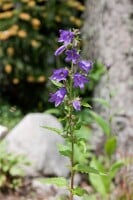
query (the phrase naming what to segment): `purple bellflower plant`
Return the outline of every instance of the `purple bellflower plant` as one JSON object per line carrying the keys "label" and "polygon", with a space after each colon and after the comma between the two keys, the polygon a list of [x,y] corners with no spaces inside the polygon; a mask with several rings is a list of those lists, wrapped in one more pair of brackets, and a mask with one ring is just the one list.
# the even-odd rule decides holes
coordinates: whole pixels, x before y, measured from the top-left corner
{"label": "purple bellflower plant", "polygon": [[[67,62],[71,62],[71,67],[67,67],[69,68],[68,69],[62,68],[59,69],[54,71],[53,74],[50,79],[58,82],[63,81],[68,82],[67,77],[69,79],[71,73],[71,82],[73,82],[73,85],[75,88],[78,87],[81,89],[84,89],[85,83],[86,85],[89,81],[87,77],[87,76],[89,72],[92,68],[92,61],[82,60],[80,57],[78,46],[79,41],[77,36],[78,36],[77,32],[66,30],[59,30],[60,36],[59,38],[58,41],[59,42],[64,44],[58,48],[55,52],[55,56],[60,56],[64,51],[66,56],[65,61]],[[55,103],[56,106],[60,105],[60,103],[62,103],[64,99],[65,98],[61,98],[55,93],[54,95],[56,94]],[[79,107],[77,110],[77,106],[73,106],[76,104],[72,104],[73,108],[77,111],[79,111]],[[60,98],[59,104],[57,102],[57,98]],[[54,100],[52,97],[52,102],[54,102]],[[77,71],[78,72],[74,73],[76,69]],[[84,73],[80,72],[81,69]],[[67,90],[69,92],[70,92],[68,88]],[[49,100],[51,103],[51,98]],[[65,83],[64,87],[66,85]],[[71,68],[72,68],[72,72],[71,69]]]}
{"label": "purple bellflower plant", "polygon": [[[71,148],[70,151],[71,152],[69,156],[71,165],[70,168],[71,173],[71,177],[70,186],[68,186],[68,190],[70,191],[70,196],[69,200],[73,200],[74,192],[75,188],[74,187],[74,178],[76,170],[74,167],[75,165],[74,152],[74,148],[75,142],[79,140],[77,139],[76,138],[75,131],[78,124],[79,119],[77,118],[77,114],[80,110],[81,112],[81,107],[87,105],[87,103],[84,104],[79,96],[79,91],[84,89],[86,84],[89,84],[89,78],[88,78],[90,70],[92,69],[92,62],[88,60],[81,59],[79,45],[80,40],[79,37],[79,31],[74,29],[73,31],[69,30],[61,30],[59,31],[60,35],[58,41],[60,43],[62,43],[60,47],[55,51],[55,56],[59,56],[63,54],[64,54],[65,57],[66,67],[55,70],[50,78],[50,79],[53,83],[58,89],[55,93],[50,94],[49,102],[53,102],[55,105],[55,107],[62,105],[65,116],[65,124],[66,122],[65,134],[63,137],[67,138],[67,143],[69,140]],[[89,108],[89,103],[88,106]]]}

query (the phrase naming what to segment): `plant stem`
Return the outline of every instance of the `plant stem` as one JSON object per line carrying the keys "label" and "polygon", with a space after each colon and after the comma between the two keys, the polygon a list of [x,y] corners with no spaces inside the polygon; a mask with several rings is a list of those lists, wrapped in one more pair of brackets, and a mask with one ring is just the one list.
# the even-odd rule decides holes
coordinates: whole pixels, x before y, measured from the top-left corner
{"label": "plant stem", "polygon": [[[74,127],[72,126],[74,126],[73,122],[72,113],[72,108],[70,108],[70,125],[69,123],[70,127],[71,141],[71,155],[70,159],[71,163],[71,170],[70,185],[70,200],[73,200],[74,194],[73,196],[74,182],[74,175],[75,175],[73,167],[74,167],[74,134],[73,136],[74,132]],[[73,92],[72,88],[73,89],[72,85],[73,83],[72,78],[71,76],[70,83],[70,97],[69,95],[70,101],[73,99]],[[72,62],[71,65],[71,69],[72,77],[74,72],[74,67]]]}
{"label": "plant stem", "polygon": [[73,134],[72,132],[72,136],[71,149],[72,150],[71,157],[71,176],[70,189],[70,200],[73,200],[73,195],[74,181],[74,169],[73,171],[74,163],[74,143],[73,138]]}

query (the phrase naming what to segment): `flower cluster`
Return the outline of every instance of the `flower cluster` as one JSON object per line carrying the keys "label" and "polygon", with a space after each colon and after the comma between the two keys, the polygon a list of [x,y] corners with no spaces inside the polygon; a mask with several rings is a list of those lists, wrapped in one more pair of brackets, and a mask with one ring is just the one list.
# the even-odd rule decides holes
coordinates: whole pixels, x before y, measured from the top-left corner
{"label": "flower cluster", "polygon": [[56,69],[58,70],[54,70],[53,75],[49,78],[52,80],[57,82],[61,82],[61,88],[53,94],[51,94],[51,96],[49,100],[50,102],[54,102],[56,107],[60,105],[63,101],[65,97],[66,96],[70,97],[68,99],[71,104],[76,111],[80,111],[81,107],[81,105],[80,98],[75,96],[74,91],[71,95],[71,89],[76,88],[84,89],[85,84],[89,82],[88,78],[88,74],[92,68],[93,63],[91,62],[93,61],[86,60],[82,60],[79,53],[78,45],[79,41],[78,36],[79,32],[77,32],[77,30],[72,31],[68,30],[59,30],[60,36],[58,40],[59,43],[63,43],[55,52],[55,56],[58,56],[64,53],[66,57],[65,56],[65,60],[68,64],[69,62],[71,63],[71,67]]}

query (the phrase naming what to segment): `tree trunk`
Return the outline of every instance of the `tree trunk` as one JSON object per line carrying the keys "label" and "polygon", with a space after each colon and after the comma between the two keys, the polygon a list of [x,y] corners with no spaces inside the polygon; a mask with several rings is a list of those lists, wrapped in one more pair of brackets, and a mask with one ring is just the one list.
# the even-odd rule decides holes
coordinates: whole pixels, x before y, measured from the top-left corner
{"label": "tree trunk", "polygon": [[[125,154],[125,156],[133,156],[133,0],[87,0],[86,2],[85,23],[83,29],[83,33],[85,41],[85,45],[84,50],[88,55],[88,59],[98,60],[103,63],[107,66],[110,66],[109,74],[110,78],[109,82],[109,86],[111,90],[117,90],[116,94],[111,100],[111,113],[117,113],[113,119],[112,124],[113,129],[114,133],[118,135],[118,152],[121,154]],[[106,76],[103,76],[98,85],[95,89],[94,96],[99,97],[107,98],[108,92],[106,86]],[[98,112],[107,117],[107,112],[102,110],[98,108]]]}

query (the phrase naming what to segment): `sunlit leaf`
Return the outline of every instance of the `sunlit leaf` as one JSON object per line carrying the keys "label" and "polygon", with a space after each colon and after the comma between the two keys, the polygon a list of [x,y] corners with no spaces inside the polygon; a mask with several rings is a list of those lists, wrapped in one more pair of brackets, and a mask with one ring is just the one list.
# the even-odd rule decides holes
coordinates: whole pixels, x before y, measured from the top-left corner
{"label": "sunlit leaf", "polygon": [[55,132],[60,135],[62,135],[63,131],[60,129],[59,129],[52,127],[46,126],[42,126],[42,128],[46,128],[47,129]]}
{"label": "sunlit leaf", "polygon": [[109,172],[109,176],[112,178],[116,177],[115,176],[122,166],[124,166],[124,163],[121,161],[117,161],[119,162],[115,162],[111,167]]}
{"label": "sunlit leaf", "polygon": [[60,110],[56,108],[51,108],[53,109],[49,109],[45,111],[45,113],[50,114],[54,114],[59,115],[60,114]]}
{"label": "sunlit leaf", "polygon": [[19,175],[23,176],[24,174],[23,170],[21,168],[17,166],[13,167],[10,169],[10,174],[13,176],[21,176]]}
{"label": "sunlit leaf", "polygon": [[61,177],[56,177],[58,178],[43,178],[38,180],[41,182],[47,184],[53,184],[57,186],[62,187],[66,186],[67,188],[68,185],[67,180],[65,178]]}
{"label": "sunlit leaf", "polygon": [[97,200],[97,198],[95,194],[91,194],[93,195],[89,194],[90,195],[85,194],[84,195],[83,197],[85,197],[82,199],[87,200]]}
{"label": "sunlit leaf", "polygon": [[74,167],[74,170],[79,171],[79,172],[88,174],[92,173],[96,174],[100,174],[100,172],[96,169],[92,167],[84,165],[78,164]]}
{"label": "sunlit leaf", "polygon": [[90,129],[86,126],[84,125],[79,127],[81,128],[77,130],[76,129],[75,133],[78,139],[79,138],[85,138],[83,139],[87,141],[88,140],[88,136],[90,133]]}
{"label": "sunlit leaf", "polygon": [[77,188],[74,188],[72,192],[73,192],[73,194],[78,196],[82,196],[87,193],[87,191],[79,187],[75,187]]}
{"label": "sunlit leaf", "polygon": [[59,82],[52,80],[51,80],[54,85],[60,88],[63,87],[63,84]]}
{"label": "sunlit leaf", "polygon": [[92,106],[85,102],[81,102],[81,105],[88,108],[92,108]]}
{"label": "sunlit leaf", "polygon": [[59,144],[58,147],[59,152],[63,155],[66,156],[70,157],[71,153],[70,147]]}

